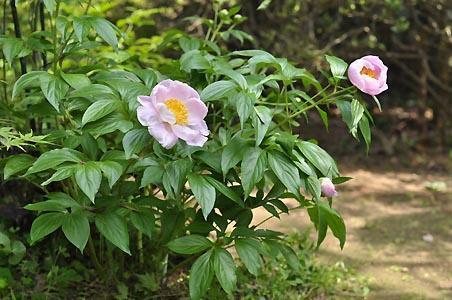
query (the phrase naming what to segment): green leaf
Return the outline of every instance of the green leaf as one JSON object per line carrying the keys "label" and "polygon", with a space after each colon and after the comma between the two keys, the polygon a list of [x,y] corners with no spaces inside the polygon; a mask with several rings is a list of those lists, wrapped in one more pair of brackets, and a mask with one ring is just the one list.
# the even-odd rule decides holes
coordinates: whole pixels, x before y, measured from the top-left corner
{"label": "green leaf", "polygon": [[9,178],[11,176],[30,167],[33,163],[35,159],[35,158],[30,155],[26,154],[20,154],[12,156],[11,156],[6,163],[4,169],[4,178],[5,180]]}
{"label": "green leaf", "polygon": [[216,192],[214,187],[201,175],[189,174],[188,177],[188,182],[195,198],[201,207],[204,218],[206,219],[212,210],[214,206],[216,198]]}
{"label": "green leaf", "polygon": [[121,176],[123,172],[123,170],[122,166],[118,162],[110,161],[103,161],[98,163],[101,169],[108,181],[110,187],[111,189],[116,182]]}
{"label": "green leaf", "polygon": [[366,144],[366,147],[368,153],[369,149],[371,141],[371,131],[369,123],[367,116],[363,115],[363,116],[359,122],[359,128]]}
{"label": "green leaf", "polygon": [[229,252],[224,249],[215,249],[213,256],[213,265],[216,276],[220,284],[224,290],[227,294],[232,295],[232,293],[235,289],[237,280],[236,273],[236,267],[232,256]]}
{"label": "green leaf", "polygon": [[181,37],[183,38],[179,39],[179,44],[183,51],[186,52],[199,49],[201,43],[200,42],[198,39],[186,37]]}
{"label": "green leaf", "polygon": [[228,172],[229,170],[234,167],[242,160],[243,156],[246,151],[248,147],[245,143],[245,141],[238,136],[236,136],[224,147],[221,158],[221,167],[224,177]]}
{"label": "green leaf", "polygon": [[101,119],[97,121],[88,124],[84,126],[85,131],[90,133],[94,136],[98,137],[118,130],[124,133],[129,131],[133,127],[133,123],[125,119],[123,114],[117,113],[112,113]]}
{"label": "green leaf", "polygon": [[306,187],[308,192],[316,199],[320,199],[321,195],[321,185],[319,180],[316,175],[311,175],[306,178]]}
{"label": "green leaf", "polygon": [[100,37],[111,46],[116,49],[118,46],[118,40],[116,36],[115,26],[110,22],[105,19],[98,17],[90,19],[90,23],[91,25]]}
{"label": "green leaf", "polygon": [[73,88],[76,89],[80,89],[87,86],[91,85],[91,82],[89,78],[84,74],[68,74],[61,72],[60,71],[61,76],[66,82],[68,84]]}
{"label": "green leaf", "polygon": [[210,287],[213,279],[214,273],[213,267],[211,261],[212,251],[208,251],[199,257],[194,263],[192,267],[190,272],[189,283],[189,288],[190,298],[196,300],[200,299],[207,291]]}
{"label": "green leaf", "polygon": [[45,97],[52,106],[59,112],[59,103],[65,96],[68,91],[69,87],[62,79],[51,74],[46,74],[45,76],[41,76],[40,79],[41,85],[41,89]]}
{"label": "green leaf", "polygon": [[245,239],[237,239],[235,242],[235,247],[238,254],[240,258],[249,272],[257,277],[259,275],[259,271],[262,265],[262,260],[259,253],[259,244],[255,240]]}
{"label": "green leaf", "polygon": [[47,211],[66,212],[65,206],[57,200],[51,200],[53,199],[45,201],[29,204],[24,207],[24,208],[31,211],[40,211],[38,212]]}
{"label": "green leaf", "polygon": [[109,211],[102,214],[97,214],[95,217],[95,224],[100,233],[109,241],[127,254],[131,255],[129,248],[129,236],[126,222],[125,222],[124,218],[113,212]]}
{"label": "green leaf", "polygon": [[243,202],[239,196],[230,188],[224,185],[224,184],[212,177],[208,176],[204,177],[214,188],[222,194],[238,204],[243,207]]}
{"label": "green leaf", "polygon": [[130,159],[133,154],[138,153],[148,144],[149,144],[150,139],[149,132],[145,129],[133,129],[125,134],[123,138],[122,142],[126,157],[126,159]]}
{"label": "green leaf", "polygon": [[197,50],[192,50],[183,54],[180,59],[180,63],[181,69],[187,72],[189,72],[192,70],[204,70],[209,68],[210,66],[209,62],[202,53],[201,51]]}
{"label": "green leaf", "polygon": [[56,1],[54,0],[43,0],[43,2],[47,10],[52,13],[55,11],[56,7]]}
{"label": "green leaf", "polygon": [[297,256],[293,249],[288,246],[284,245],[282,245],[280,249],[287,262],[288,266],[290,266],[293,270],[297,272],[299,271],[301,266],[300,261]]}
{"label": "green leaf", "polygon": [[45,186],[51,183],[51,182],[64,180],[64,179],[68,178],[74,174],[76,166],[72,165],[70,166],[65,166],[58,168],[56,172],[47,180],[42,183],[43,186]]}
{"label": "green leaf", "polygon": [[342,78],[345,73],[347,69],[348,65],[346,62],[339,58],[334,56],[325,55],[325,57],[330,66],[331,71],[332,75],[336,78]]}
{"label": "green leaf", "polygon": [[351,112],[352,120],[351,125],[352,123],[350,130],[353,136],[356,138],[357,130],[357,129],[359,122],[363,116],[364,110],[364,108],[358,100],[354,99],[353,99],[351,103]]}
{"label": "green leaf", "polygon": [[26,88],[32,86],[40,86],[40,80],[39,82],[40,77],[44,76],[48,73],[44,71],[31,71],[26,74],[22,75],[15,83],[13,88],[12,99],[16,98],[18,94]]}
{"label": "green leaf", "polygon": [[181,254],[194,254],[205,250],[213,247],[213,243],[205,237],[198,235],[192,235],[181,237],[168,243],[168,248],[172,251]]}
{"label": "green leaf", "polygon": [[221,80],[210,84],[202,91],[200,96],[203,101],[206,102],[211,101],[218,100],[225,97],[232,91],[236,89],[237,85],[233,82],[231,81]]}
{"label": "green leaf", "polygon": [[83,40],[87,35],[91,27],[90,18],[87,16],[83,16],[79,18],[78,17],[74,17],[73,24],[74,31],[77,38],[78,38],[79,42],[82,42]]}
{"label": "green leaf", "polygon": [[328,227],[324,213],[320,210],[319,206],[316,205],[316,206],[308,208],[307,210],[311,220],[314,224],[317,231],[317,248],[320,246],[324,239],[325,239]]}
{"label": "green leaf", "polygon": [[30,235],[32,244],[37,241],[53,232],[61,226],[64,218],[64,213],[56,212],[49,213],[43,214],[36,218],[33,223],[31,229]]}
{"label": "green leaf", "polygon": [[143,177],[142,178],[140,187],[144,187],[149,185],[150,184],[154,184],[154,185],[162,182],[163,175],[165,170],[161,167],[161,166],[157,165],[155,166],[151,166],[147,167],[143,173]]}
{"label": "green leaf", "polygon": [[332,179],[333,184],[341,184],[346,182],[354,178],[350,177],[337,177]]}
{"label": "green leaf", "polygon": [[66,148],[56,149],[46,152],[39,157],[34,163],[31,168],[30,167],[25,175],[28,175],[46,170],[57,166],[64,162],[69,162],[82,163],[87,158],[83,154],[75,150],[70,149]]}
{"label": "green leaf", "polygon": [[95,121],[113,112],[118,109],[121,105],[121,104],[122,103],[117,100],[113,99],[102,99],[95,102],[88,107],[84,114],[82,118],[82,125]]}
{"label": "green leaf", "polygon": [[232,69],[230,65],[228,63],[224,62],[217,62],[215,65],[214,70],[219,74],[225,75],[237,83],[242,90],[248,89],[247,88],[247,82],[244,76],[240,73]]}
{"label": "green leaf", "polygon": [[268,161],[271,168],[275,174],[278,178],[290,192],[296,195],[299,195],[299,189],[301,185],[300,176],[297,167],[283,155],[277,152],[268,153]]}
{"label": "green leaf", "polygon": [[312,164],[321,172],[323,176],[328,177],[335,177],[339,175],[339,173],[335,162],[331,156],[324,150],[317,145],[310,142],[304,141],[297,143],[298,148],[308,161]]}
{"label": "green leaf", "polygon": [[266,166],[266,157],[265,153],[261,148],[256,147],[254,148],[250,148],[244,153],[243,158],[241,165],[241,177],[243,190],[246,198],[252,191],[254,186],[262,179]]}
{"label": "green leaf", "polygon": [[26,248],[22,242],[18,241],[13,241],[11,244],[11,251],[12,255],[8,258],[8,263],[12,265],[16,265],[17,264],[22,260],[25,255],[26,251]]}
{"label": "green leaf", "polygon": [[99,189],[101,182],[102,178],[101,169],[97,166],[95,162],[88,162],[77,166],[75,174],[75,179],[77,184],[80,188],[90,200],[94,203],[95,199],[95,195],[96,195]]}
{"label": "green leaf", "polygon": [[15,38],[9,37],[11,38],[7,38],[3,39],[3,53],[5,57],[9,64],[12,64],[14,60],[19,54],[24,46],[24,44],[22,40]]}
{"label": "green leaf", "polygon": [[255,113],[253,116],[253,126],[256,130],[256,141],[255,146],[258,147],[261,143],[262,142],[269,127],[271,123],[272,117],[272,112],[269,108],[262,106],[258,106],[253,109],[255,109]]}
{"label": "green leaf", "polygon": [[106,97],[110,98],[115,97],[115,95],[113,91],[110,87],[104,85],[98,84],[92,84],[77,89],[71,92],[69,95],[70,98],[75,98],[77,97],[89,99],[89,100],[94,101],[98,100],[100,98],[106,98]]}
{"label": "green leaf", "polygon": [[88,219],[81,211],[76,211],[78,212],[73,212],[65,215],[62,225],[62,229],[64,234],[69,241],[79,249],[82,254],[90,235],[90,227]]}
{"label": "green leaf", "polygon": [[154,214],[149,210],[145,210],[147,211],[132,211],[130,214],[130,220],[136,229],[142,232],[149,237],[153,236],[152,235],[152,230],[154,229],[155,223],[155,218]]}
{"label": "green leaf", "polygon": [[233,101],[235,101],[237,112],[239,116],[241,127],[242,130],[244,126],[244,124],[248,119],[250,116],[255,100],[255,99],[251,94],[240,92],[242,93],[239,93],[235,96]]}
{"label": "green leaf", "polygon": [[319,206],[320,210],[322,213],[321,215],[325,217],[329,228],[330,228],[333,233],[334,236],[340,241],[340,245],[341,249],[343,249],[346,239],[346,229],[345,224],[343,220],[336,210],[332,208],[327,204],[322,202],[318,202],[318,208]]}

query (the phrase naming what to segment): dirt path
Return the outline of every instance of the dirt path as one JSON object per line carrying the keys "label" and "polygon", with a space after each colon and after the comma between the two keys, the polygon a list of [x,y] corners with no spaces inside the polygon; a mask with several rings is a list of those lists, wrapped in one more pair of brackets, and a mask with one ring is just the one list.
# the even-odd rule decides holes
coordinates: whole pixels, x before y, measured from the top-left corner
{"label": "dirt path", "polygon": [[[337,241],[328,234],[328,238],[320,248],[319,258],[327,263],[343,261],[371,280],[369,299],[452,299],[452,177],[444,175],[424,175],[407,172],[394,172],[359,170],[355,170],[343,173],[355,179],[339,187],[340,196],[336,200],[334,206],[344,217],[347,227],[347,243],[341,252]],[[287,231],[300,228],[311,228],[307,214],[303,211],[284,216],[281,221],[273,220],[266,223],[265,227]],[[441,192],[431,192],[424,186],[426,182],[438,182],[439,189],[446,183],[446,189]],[[266,211],[258,211],[256,222],[268,215]]]}

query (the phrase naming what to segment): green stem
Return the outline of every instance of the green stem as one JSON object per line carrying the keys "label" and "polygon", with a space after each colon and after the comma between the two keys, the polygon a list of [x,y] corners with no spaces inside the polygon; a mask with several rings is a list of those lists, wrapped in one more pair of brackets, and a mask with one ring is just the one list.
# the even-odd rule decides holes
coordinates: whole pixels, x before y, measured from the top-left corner
{"label": "green stem", "polygon": [[100,276],[104,277],[104,272],[103,268],[99,262],[91,236],[90,236],[88,240],[88,248],[89,254],[94,265],[96,270]]}

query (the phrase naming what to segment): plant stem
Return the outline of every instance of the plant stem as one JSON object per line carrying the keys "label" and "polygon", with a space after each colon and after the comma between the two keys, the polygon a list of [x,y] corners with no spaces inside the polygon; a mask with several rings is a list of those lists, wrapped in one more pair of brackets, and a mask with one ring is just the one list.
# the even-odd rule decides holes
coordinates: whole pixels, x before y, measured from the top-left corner
{"label": "plant stem", "polygon": [[53,52],[54,56],[53,61],[53,72],[55,76],[57,69],[57,63],[58,61],[57,56],[58,58],[57,51],[57,33],[56,22],[59,14],[60,2],[61,1],[57,0],[56,5],[55,13],[54,17],[52,30],[53,38]]}
{"label": "plant stem", "polygon": [[[45,31],[45,16],[44,3],[42,2],[40,2],[39,7],[40,25],[42,31]],[[47,65],[47,58],[45,52],[41,53],[41,54],[43,66],[42,65],[43,69],[45,69]]]}
{"label": "plant stem", "polygon": [[[15,0],[10,0],[10,4],[11,10],[14,26],[15,34],[16,38],[21,39],[21,34],[20,23],[18,15],[17,10],[15,3]],[[20,63],[21,70],[21,74],[23,75],[27,73],[26,62],[24,57],[23,57],[19,59]]]}
{"label": "plant stem", "polygon": [[98,258],[96,254],[95,248],[93,243],[92,240],[91,235],[88,240],[88,248],[89,254],[97,272],[98,272],[99,275],[104,276],[104,272],[103,268],[99,262]]}

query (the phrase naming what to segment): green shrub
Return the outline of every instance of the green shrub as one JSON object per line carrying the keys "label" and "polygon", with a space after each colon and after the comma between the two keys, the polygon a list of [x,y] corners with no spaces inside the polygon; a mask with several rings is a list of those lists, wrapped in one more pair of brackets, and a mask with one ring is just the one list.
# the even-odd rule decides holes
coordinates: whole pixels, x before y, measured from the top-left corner
{"label": "green shrub", "polygon": [[[100,16],[92,14],[89,1],[81,12],[72,1],[57,1],[32,2],[46,8],[40,12],[41,24],[25,36],[2,36],[3,67],[13,87],[3,86],[8,95],[2,103],[2,116],[15,125],[14,132],[32,132],[37,135],[6,147],[21,146],[28,153],[4,152],[4,178],[10,182],[26,180],[21,189],[39,188],[25,208],[37,214],[30,231],[31,245],[52,242],[52,262],[47,269],[47,280],[61,286],[74,279],[81,280],[69,270],[58,267],[57,261],[67,244],[63,236],[83,254],[87,253],[102,282],[121,282],[141,273],[140,282],[153,282],[151,290],[169,281],[182,267],[191,266],[189,277],[190,298],[202,298],[213,284],[219,284],[226,293],[233,294],[237,283],[236,264],[230,252],[233,248],[248,271],[257,277],[265,267],[263,257],[283,256],[292,267],[300,268],[296,254],[283,238],[283,233],[262,229],[252,223],[253,209],[263,207],[273,218],[290,212],[283,199],[297,199],[300,208],[306,209],[318,231],[318,246],[322,242],[329,228],[343,248],[346,238],[345,223],[323,191],[323,181],[341,184],[350,178],[341,177],[334,159],[313,140],[303,141],[297,137],[298,119],[315,109],[328,128],[328,108],[336,103],[353,136],[369,145],[371,117],[357,90],[346,81],[347,63],[337,57],[325,56],[331,70],[318,79],[306,70],[262,50],[228,51],[223,41],[232,37],[242,39],[248,36],[236,28],[245,19],[237,15],[239,7],[223,8],[216,4],[214,20],[201,20],[207,30],[206,37],[197,38],[178,31],[165,32],[163,41],[172,54],[154,53],[153,57],[161,57],[155,65],[145,65],[131,52],[139,41],[124,39],[116,26]],[[17,9],[22,14],[37,7],[23,2]],[[20,19],[13,13],[13,26],[18,30]],[[127,294],[127,287],[118,284],[121,294]],[[22,75],[15,81],[19,67]],[[162,94],[166,95],[163,102],[158,102]],[[11,1],[11,12],[17,11]]]}

